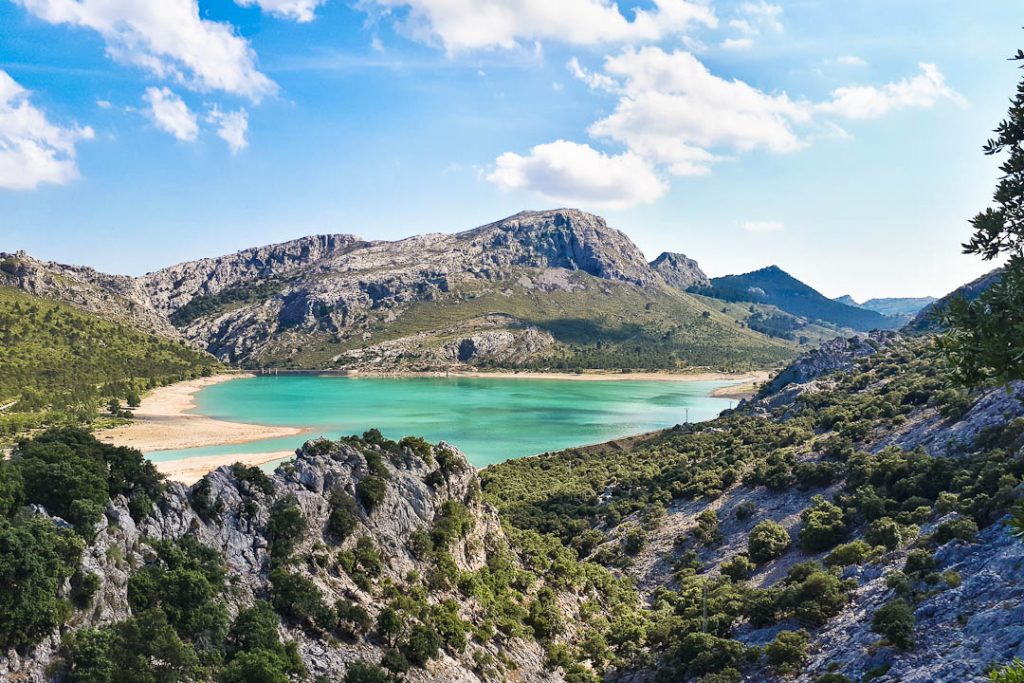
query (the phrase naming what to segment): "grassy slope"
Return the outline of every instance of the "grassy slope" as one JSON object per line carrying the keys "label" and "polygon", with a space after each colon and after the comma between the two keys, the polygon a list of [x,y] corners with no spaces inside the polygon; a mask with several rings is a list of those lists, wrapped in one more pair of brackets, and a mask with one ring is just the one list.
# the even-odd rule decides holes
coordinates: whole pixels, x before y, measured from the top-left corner
{"label": "grassy slope", "polygon": [[104,385],[122,385],[125,392],[132,380],[136,389],[199,374],[219,366],[215,360],[180,343],[161,339],[59,302],[41,298],[7,287],[0,287],[0,405],[16,400],[25,399],[1,415],[10,423],[14,411],[34,411],[46,407],[60,411],[76,406],[75,413],[88,404],[96,405],[111,394],[109,386],[105,392]]}
{"label": "grassy slope", "polygon": [[428,332],[428,343],[440,344],[472,328],[476,318],[493,313],[503,313],[551,333],[559,344],[555,351],[533,364],[537,367],[578,368],[680,368],[702,366],[726,369],[743,369],[772,366],[796,356],[798,346],[793,343],[772,339],[739,325],[735,316],[720,312],[721,307],[697,297],[670,289],[642,288],[574,273],[571,277],[574,289],[539,290],[513,284],[501,290],[488,286],[467,284],[443,299],[413,303],[393,321],[385,321],[383,312],[370,326],[373,336],[368,342],[357,337],[335,343],[326,335],[302,339],[300,352],[288,356],[290,349],[283,349],[259,361],[310,367],[329,365],[331,357],[352,349]]}

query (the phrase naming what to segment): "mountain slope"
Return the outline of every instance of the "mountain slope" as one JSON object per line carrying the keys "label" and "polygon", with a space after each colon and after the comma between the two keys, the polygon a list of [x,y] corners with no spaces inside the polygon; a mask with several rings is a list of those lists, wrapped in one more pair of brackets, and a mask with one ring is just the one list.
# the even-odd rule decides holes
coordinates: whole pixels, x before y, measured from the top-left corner
{"label": "mountain slope", "polygon": [[[317,236],[166,268],[139,279],[154,307],[179,326],[183,334],[222,359],[251,366],[336,367],[437,369],[458,364],[511,367],[606,368],[634,367],[671,368],[701,365],[736,368],[772,364],[794,356],[793,345],[740,327],[700,301],[670,285],[625,235],[607,226],[604,219],[572,209],[524,213],[462,233],[421,235],[394,242],[367,242],[348,235]],[[681,259],[667,275],[675,282],[696,267]]]}
{"label": "mountain slope", "polygon": [[123,401],[132,393],[138,393],[150,387],[211,372],[220,365],[214,358],[183,343],[149,334],[130,326],[45,297],[35,296],[10,287],[0,286],[0,407],[0,439],[20,430],[47,422],[88,420],[94,416],[101,399],[116,398]]}
{"label": "mountain slope", "polygon": [[964,298],[969,301],[973,301],[990,286],[1001,277],[1002,269],[998,268],[962,286],[921,310],[905,327],[906,331],[916,333],[935,331],[942,329],[942,325],[939,319],[950,302],[957,298]]}
{"label": "mountain slope", "polygon": [[874,329],[891,329],[897,326],[895,321],[875,312],[858,308],[831,300],[787,273],[775,265],[746,274],[713,278],[707,287],[694,287],[693,291],[729,301],[747,301],[771,304],[791,314],[806,318],[811,321],[821,321],[860,331],[868,331]]}

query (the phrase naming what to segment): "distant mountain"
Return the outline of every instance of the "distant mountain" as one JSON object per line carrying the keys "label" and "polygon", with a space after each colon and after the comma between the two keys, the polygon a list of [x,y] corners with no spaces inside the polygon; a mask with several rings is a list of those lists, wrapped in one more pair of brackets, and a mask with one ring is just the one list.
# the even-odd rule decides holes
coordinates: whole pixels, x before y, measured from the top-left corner
{"label": "distant mountain", "polygon": [[176,265],[136,278],[104,275],[90,269],[41,262],[24,255],[0,256],[0,263],[10,263],[7,282],[22,289],[129,320],[141,328],[183,338],[225,361],[250,367],[357,368],[366,370],[437,369],[459,366],[570,369],[661,369],[696,366],[736,369],[772,365],[796,356],[799,340],[769,337],[708,301],[683,290],[708,281],[695,261],[678,254],[664,254],[650,264],[629,237],[607,225],[602,218],[573,209],[522,213],[461,233],[420,235],[397,241],[369,241],[347,234],[316,235]]}
{"label": "distant mountain", "polygon": [[892,329],[898,326],[897,322],[879,313],[838,302],[828,298],[776,266],[771,266],[748,274],[712,278],[709,286],[695,286],[692,291],[728,301],[746,301],[773,305],[785,312],[814,321],[820,321],[860,331],[868,331],[874,329]]}
{"label": "distant mountain", "polygon": [[900,298],[874,298],[861,303],[856,302],[851,296],[845,295],[835,299],[834,301],[847,305],[877,312],[895,319],[899,325],[903,325],[911,321],[915,315],[927,306],[938,300],[934,297]]}
{"label": "distant mountain", "polygon": [[963,285],[940,299],[921,309],[913,319],[905,326],[904,331],[918,333],[941,330],[942,326],[939,319],[951,300],[962,297],[971,302],[975,299],[989,287],[1000,279],[1002,272],[1002,268],[997,268],[967,284]]}

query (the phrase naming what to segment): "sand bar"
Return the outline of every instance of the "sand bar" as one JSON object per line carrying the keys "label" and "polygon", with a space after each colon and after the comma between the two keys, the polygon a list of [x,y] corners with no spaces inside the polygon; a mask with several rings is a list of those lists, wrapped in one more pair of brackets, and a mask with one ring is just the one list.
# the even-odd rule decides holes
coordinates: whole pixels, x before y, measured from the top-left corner
{"label": "sand bar", "polygon": [[97,437],[106,442],[138,449],[145,453],[160,451],[246,443],[264,439],[294,436],[303,433],[302,428],[270,426],[227,421],[189,413],[195,406],[194,395],[202,388],[248,375],[242,374],[222,374],[183,382],[156,389],[144,396],[140,407],[134,410],[134,421],[130,424],[97,432]]}
{"label": "sand bar", "polygon": [[202,456],[185,459],[155,463],[157,470],[170,479],[191,485],[208,473],[222,466],[240,463],[250,466],[258,466],[277,460],[294,456],[294,451],[277,452],[250,454],[235,454],[215,456]]}

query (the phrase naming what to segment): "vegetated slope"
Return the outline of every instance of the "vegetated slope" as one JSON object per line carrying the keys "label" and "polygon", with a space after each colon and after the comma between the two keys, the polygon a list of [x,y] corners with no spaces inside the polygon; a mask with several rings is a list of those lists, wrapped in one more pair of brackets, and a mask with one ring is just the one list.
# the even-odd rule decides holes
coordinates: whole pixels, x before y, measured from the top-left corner
{"label": "vegetated slope", "polygon": [[463,233],[422,235],[395,242],[366,242],[349,235],[317,236],[171,267],[140,278],[153,306],[219,358],[251,366],[433,368],[464,364],[481,366],[587,368],[712,366],[735,367],[770,364],[794,356],[794,345],[737,326],[677,287],[703,279],[698,267],[679,255],[668,255],[651,264],[624,234],[607,226],[602,218],[571,209],[524,213]]}
{"label": "vegetated slope", "polygon": [[[639,609],[639,595],[629,584],[596,565],[583,565],[551,539],[501,526],[492,508],[482,502],[475,472],[462,455],[442,443],[434,447],[421,440],[387,441],[371,430],[362,438],[312,442],[271,476],[239,465],[219,469],[190,488],[160,481],[151,465],[135,451],[104,446],[81,432],[48,433],[20,447],[0,468],[5,496],[0,499],[0,566],[12,569],[0,574],[0,679],[27,681],[107,681],[113,672],[130,671],[142,681],[309,681],[386,682],[569,681],[597,683],[588,666],[577,661],[576,644],[587,649],[599,665],[629,648],[630,615]],[[73,496],[48,497],[38,486],[56,467],[52,457],[74,452],[59,475],[76,483]],[[94,477],[105,468],[120,476]],[[46,505],[20,511],[23,503]],[[73,526],[48,516],[62,514]]]}
{"label": "vegetated slope", "polygon": [[982,681],[987,670],[1024,654],[1019,609],[1024,593],[1024,545],[1004,526],[1024,470],[1024,386],[988,388],[973,394],[946,385],[942,359],[927,340],[909,340],[890,334],[830,345],[801,359],[753,402],[708,424],[684,425],[648,438],[506,462],[483,470],[485,496],[514,527],[554,534],[585,558],[631,575],[647,598],[648,608],[638,619],[636,647],[670,680],[693,680],[716,673],[724,680],[769,681],[795,674],[796,681]]}
{"label": "vegetated slope", "polygon": [[710,286],[695,286],[692,291],[728,301],[746,301],[771,304],[791,314],[806,318],[811,321],[820,321],[860,331],[869,331],[873,329],[891,329],[898,326],[894,320],[875,312],[843,304],[828,298],[790,275],[775,265],[746,274],[712,278]]}
{"label": "vegetated slope", "polygon": [[102,274],[92,268],[40,261],[22,252],[12,254],[0,252],[0,285],[20,289],[30,294],[69,304],[101,316],[108,320],[125,324],[150,334],[177,340],[184,339],[166,317],[151,306],[148,295],[139,281],[127,276]]}
{"label": "vegetated slope", "polygon": [[0,407],[0,437],[41,424],[65,421],[79,422],[93,418],[102,398],[117,398],[122,400],[149,387],[208,373],[220,364],[214,358],[177,341],[150,335],[117,321],[95,315],[75,307],[0,285]]}
{"label": "vegetated slope", "polygon": [[905,332],[914,333],[932,332],[942,329],[941,317],[952,300],[962,297],[968,301],[973,301],[990,286],[1001,278],[1002,268],[998,268],[958,288],[920,311],[905,327]]}

